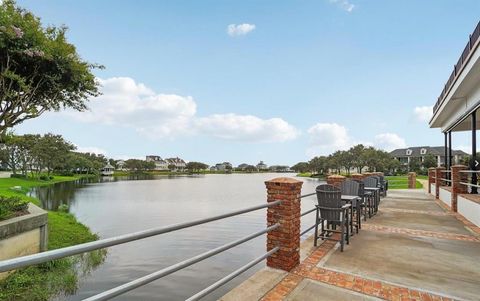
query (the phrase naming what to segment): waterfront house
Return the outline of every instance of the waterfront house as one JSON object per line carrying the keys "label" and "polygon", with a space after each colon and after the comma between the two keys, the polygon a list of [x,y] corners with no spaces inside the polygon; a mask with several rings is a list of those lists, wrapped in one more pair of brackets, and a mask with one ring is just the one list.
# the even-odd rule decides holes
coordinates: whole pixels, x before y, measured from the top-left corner
{"label": "waterfront house", "polygon": [[[413,147],[397,149],[393,150],[390,154],[393,158],[397,159],[402,165],[407,166],[409,165],[412,159],[418,159],[420,163],[424,163],[425,156],[432,155],[436,158],[437,166],[441,166],[445,164],[445,148],[442,146],[430,147],[432,146],[421,146],[417,147]],[[460,150],[452,150],[452,161],[455,164],[459,164],[464,161],[468,154]]]}
{"label": "waterfront house", "polygon": [[168,165],[169,165],[166,160],[163,160],[160,156],[154,155],[150,155],[146,156],[146,161],[149,162],[153,162],[155,165],[155,170],[158,170],[163,171],[168,170]]}
{"label": "waterfront house", "polygon": [[126,169],[126,164],[124,160],[117,160],[116,163],[117,166],[117,170],[125,171]]}
{"label": "waterfront house", "polygon": [[114,172],[114,167],[108,163],[106,163],[108,164],[104,166],[101,170],[101,175],[104,176],[112,176]]}
{"label": "waterfront house", "polygon": [[264,170],[268,169],[268,166],[262,161],[260,161],[256,166],[257,169],[260,170]]}
{"label": "waterfront house", "polygon": [[174,170],[184,170],[186,167],[186,162],[182,159],[178,157],[174,157],[176,158],[169,158],[165,159],[165,160],[167,164],[167,168],[172,165],[175,166]]}
{"label": "waterfront house", "polygon": [[232,164],[229,162],[225,162],[221,163],[218,163],[214,166],[211,167],[210,170],[219,171],[233,170],[232,169]]}

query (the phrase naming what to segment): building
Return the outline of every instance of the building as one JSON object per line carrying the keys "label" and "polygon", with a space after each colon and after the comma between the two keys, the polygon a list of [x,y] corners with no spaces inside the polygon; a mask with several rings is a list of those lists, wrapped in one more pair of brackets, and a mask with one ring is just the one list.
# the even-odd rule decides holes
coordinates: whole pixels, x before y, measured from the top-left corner
{"label": "building", "polygon": [[214,166],[211,167],[210,170],[215,171],[228,171],[232,170],[232,164],[229,162],[225,162],[221,163],[218,163]]}
{"label": "building", "polygon": [[165,160],[167,164],[167,169],[170,169],[169,166],[174,166],[174,169],[177,170],[184,170],[186,167],[186,162],[182,159],[178,157],[174,157],[176,158],[169,158],[165,159]]}
{"label": "building", "polygon": [[[476,144],[476,131],[480,124],[478,120],[480,101],[480,51],[479,47],[480,39],[480,23],[478,23],[475,29],[468,39],[467,43],[456,64],[434,105],[433,110],[433,115],[429,123],[430,128],[439,128],[443,134],[444,138],[444,155],[447,159],[445,164],[448,170],[453,164],[453,153],[451,150],[453,135],[454,132],[471,131],[471,153],[472,159],[469,166],[471,170],[478,169],[475,162],[477,153]],[[476,181],[476,174],[473,179]]]}
{"label": "building", "polygon": [[[433,147],[427,146],[421,146],[419,147],[413,147],[398,149],[393,150],[390,154],[393,158],[397,159],[403,165],[407,166],[413,158],[418,159],[422,163],[425,157],[430,154],[436,157],[437,162],[437,166],[443,166],[445,163],[445,148],[442,146]],[[460,150],[452,150],[452,161],[454,164],[458,164],[464,161],[468,154]]]}
{"label": "building", "polygon": [[117,160],[116,162],[117,170],[121,170],[122,171],[126,170],[125,164],[126,166],[126,164],[124,160]]}
{"label": "building", "polygon": [[106,163],[108,164],[104,166],[101,170],[101,175],[104,176],[112,176],[114,173],[114,167],[108,163]]}
{"label": "building", "polygon": [[154,155],[149,155],[147,156],[146,157],[146,161],[149,162],[154,162],[155,166],[155,170],[168,170],[168,165],[167,161],[162,159],[160,156]]}
{"label": "building", "polygon": [[260,161],[256,166],[257,169],[260,170],[264,170],[268,169],[268,166],[262,161]]}

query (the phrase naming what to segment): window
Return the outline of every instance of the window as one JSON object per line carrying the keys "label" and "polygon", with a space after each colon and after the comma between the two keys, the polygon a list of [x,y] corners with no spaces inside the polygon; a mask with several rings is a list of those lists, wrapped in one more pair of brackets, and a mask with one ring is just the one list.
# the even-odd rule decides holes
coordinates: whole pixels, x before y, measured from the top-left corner
{"label": "window", "polygon": [[407,149],[406,151],[406,155],[409,156],[412,154],[412,150],[411,149]]}
{"label": "window", "polygon": [[425,155],[427,152],[428,151],[424,148],[423,147],[420,151],[421,156],[422,155]]}

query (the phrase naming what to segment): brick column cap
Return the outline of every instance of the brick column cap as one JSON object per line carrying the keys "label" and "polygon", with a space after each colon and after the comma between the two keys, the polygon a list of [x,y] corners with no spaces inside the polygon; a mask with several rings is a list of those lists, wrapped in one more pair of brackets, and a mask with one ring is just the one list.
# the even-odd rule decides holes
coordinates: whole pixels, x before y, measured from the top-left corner
{"label": "brick column cap", "polygon": [[280,177],[265,181],[265,184],[303,184],[303,182],[296,179],[291,178],[287,177]]}
{"label": "brick column cap", "polygon": [[416,172],[409,172],[408,175],[414,175],[415,174],[416,176]]}
{"label": "brick column cap", "polygon": [[435,170],[437,168],[433,167],[429,167],[431,168],[428,168],[428,170]]}
{"label": "brick column cap", "polygon": [[353,173],[352,172],[351,177],[359,177],[364,175],[357,173]]}
{"label": "brick column cap", "polygon": [[446,168],[442,166],[441,167],[437,167],[434,169],[439,170],[443,170]]}
{"label": "brick column cap", "polygon": [[468,168],[468,166],[460,164],[455,165],[451,166],[451,168]]}
{"label": "brick column cap", "polygon": [[344,179],[347,177],[340,175],[331,175],[327,177],[330,179]]}

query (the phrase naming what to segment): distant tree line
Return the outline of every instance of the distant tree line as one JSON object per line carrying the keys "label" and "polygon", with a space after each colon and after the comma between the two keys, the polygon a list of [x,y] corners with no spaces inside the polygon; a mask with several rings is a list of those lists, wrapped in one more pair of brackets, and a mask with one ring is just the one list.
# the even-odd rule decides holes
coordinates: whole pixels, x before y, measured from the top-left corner
{"label": "distant tree line", "polygon": [[372,171],[393,172],[402,167],[399,161],[391,157],[389,153],[372,147],[367,147],[361,144],[358,144],[345,151],[337,151],[327,156],[317,156],[306,162],[300,162],[291,167],[293,170],[300,173],[311,172],[318,174],[326,174],[330,172],[339,173],[344,172],[349,174],[353,171],[359,173],[367,170]]}

